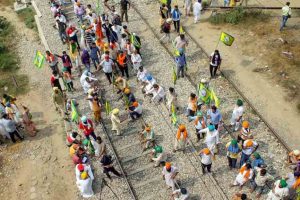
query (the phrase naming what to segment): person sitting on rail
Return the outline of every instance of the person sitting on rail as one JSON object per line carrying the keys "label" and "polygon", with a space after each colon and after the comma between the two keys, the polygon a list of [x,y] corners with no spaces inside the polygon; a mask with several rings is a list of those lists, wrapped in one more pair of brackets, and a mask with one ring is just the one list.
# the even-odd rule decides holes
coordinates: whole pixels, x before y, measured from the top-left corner
{"label": "person sitting on rail", "polygon": [[136,101],[134,102],[133,102],[131,106],[130,106],[128,110],[129,112],[129,114],[132,120],[134,120],[140,118],[142,115],[142,105]]}
{"label": "person sitting on rail", "polygon": [[152,96],[151,101],[155,103],[159,103],[159,102],[164,100],[166,95],[164,90],[161,85],[160,87],[158,84],[154,84],[152,89],[147,92],[146,91],[146,95]]}
{"label": "person sitting on rail", "polygon": [[136,100],[135,96],[134,95],[129,88],[125,88],[123,91],[124,95],[123,93],[124,100],[126,104],[126,106],[132,105]]}
{"label": "person sitting on rail", "polygon": [[154,132],[149,125],[146,125],[144,129],[141,133],[141,142],[143,147],[143,151],[144,151],[151,146],[154,146],[155,139],[155,135]]}
{"label": "person sitting on rail", "polygon": [[122,91],[126,88],[130,88],[129,87],[128,83],[126,79],[121,77],[120,75],[116,80],[115,85],[118,90],[118,93],[122,93],[120,92]]}
{"label": "person sitting on rail", "polygon": [[89,198],[93,196],[94,194],[92,187],[92,183],[94,179],[94,176],[92,176],[88,173],[86,171],[82,171],[84,172],[80,173],[80,179],[77,179],[76,183],[79,190],[83,198]]}
{"label": "person sitting on rail", "polygon": [[145,95],[146,94],[152,89],[153,89],[153,85],[156,84],[156,80],[149,74],[146,75],[146,80],[143,82],[142,91]]}
{"label": "person sitting on rail", "polygon": [[296,167],[298,163],[299,165],[300,161],[300,151],[298,150],[294,150],[288,154],[287,162],[288,164]]}
{"label": "person sitting on rail", "polygon": [[161,165],[162,164],[164,165],[166,161],[168,156],[167,153],[165,153],[162,147],[163,146],[156,145],[152,150],[150,154],[151,160],[150,159],[151,163],[153,160],[155,163],[154,167],[157,167]]}
{"label": "person sitting on rail", "polygon": [[172,194],[172,199],[175,200],[187,200],[189,198],[189,194],[187,190],[184,188],[180,188],[182,189],[175,190]]}
{"label": "person sitting on rail", "polygon": [[252,179],[253,175],[253,170],[251,164],[247,163],[248,164],[245,164],[241,167],[237,176],[233,184],[232,186],[231,184],[231,187],[236,186],[240,186],[241,189],[248,181]]}
{"label": "person sitting on rail", "polygon": [[240,167],[246,163],[249,159],[251,155],[252,154],[257,150],[258,146],[259,146],[257,142],[250,139],[249,139],[245,141],[244,142],[242,146],[242,152],[240,162]]}

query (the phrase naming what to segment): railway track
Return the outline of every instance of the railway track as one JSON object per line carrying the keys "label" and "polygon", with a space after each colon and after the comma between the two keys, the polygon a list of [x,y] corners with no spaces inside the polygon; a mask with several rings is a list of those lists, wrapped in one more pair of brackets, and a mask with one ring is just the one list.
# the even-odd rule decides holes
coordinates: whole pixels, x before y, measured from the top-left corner
{"label": "railway track", "polygon": [[[142,94],[137,91],[136,96],[139,100],[144,101],[144,107],[149,109],[145,114],[142,121],[130,123],[127,129],[123,133],[123,137],[115,136],[110,130],[110,122],[109,118],[105,118],[102,128],[103,132],[107,139],[109,146],[111,146],[110,150],[114,156],[119,169],[125,176],[124,181],[126,186],[117,194],[122,194],[126,193],[126,198],[135,199],[152,199],[157,198],[162,199],[166,199],[166,194],[171,193],[165,189],[166,187],[164,181],[161,180],[161,169],[157,168],[153,168],[153,164],[149,164],[147,157],[149,152],[142,152],[142,149],[138,142],[137,134],[142,126],[145,122],[155,126],[155,132],[158,133],[159,143],[168,150],[172,149],[175,136],[175,129],[167,119],[169,118],[166,109],[163,105],[156,105],[150,104],[143,100]],[[196,194],[195,199],[201,198],[202,199],[228,199],[223,188],[219,186],[218,180],[212,175],[207,175],[203,176],[198,170],[200,167],[199,157],[195,156],[195,152],[202,146],[195,144],[192,141],[185,154],[177,153],[171,156],[171,161],[182,168],[188,166],[186,171],[180,169],[180,174],[181,186],[186,187],[192,194]],[[139,17],[131,16],[134,22],[138,24],[138,33],[144,30],[143,34],[148,35],[154,35],[154,43],[158,44],[159,35],[143,16],[139,12],[135,7],[135,12],[139,13]],[[110,100],[115,107],[123,107],[119,102],[113,101],[112,90],[107,84],[102,87],[108,88],[105,99]],[[161,58],[165,54],[156,54],[151,52],[150,54],[146,52],[145,59],[148,60],[147,67],[152,62]],[[191,45],[201,49],[201,55],[198,57],[205,57],[207,60],[207,55],[201,46],[187,34],[193,43]],[[172,56],[172,47],[162,44],[162,46],[166,51],[170,55],[171,59],[167,59],[166,65],[171,63]],[[195,82],[194,77],[188,76],[189,84],[183,88],[190,92],[189,85],[195,86]],[[130,86],[136,89],[140,88],[131,79]],[[168,85],[166,81],[170,83],[170,80],[162,81],[164,86]],[[189,126],[189,132],[193,132],[191,126]],[[70,14],[72,20],[75,21],[77,20]],[[151,46],[150,41],[144,46]],[[204,71],[199,71],[195,72],[198,75]],[[89,110],[86,104],[84,110]],[[145,25],[139,23],[140,19]],[[102,76],[102,82],[106,82]],[[82,101],[82,105],[88,103]],[[152,60],[148,59],[152,56]],[[129,24],[130,28],[133,25]],[[154,72],[159,74],[159,71]],[[150,47],[148,50],[152,50]],[[188,124],[185,120],[184,122]],[[224,162],[220,160],[219,162]]]}

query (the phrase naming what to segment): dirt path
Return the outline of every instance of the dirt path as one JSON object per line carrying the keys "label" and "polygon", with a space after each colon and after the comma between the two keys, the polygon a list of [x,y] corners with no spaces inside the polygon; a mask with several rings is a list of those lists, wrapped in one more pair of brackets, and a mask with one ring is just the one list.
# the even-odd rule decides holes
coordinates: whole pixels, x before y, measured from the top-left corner
{"label": "dirt path", "polygon": [[63,194],[65,199],[76,199],[77,191],[74,184],[73,170],[73,166],[69,160],[68,151],[64,142],[64,129],[61,121],[54,109],[51,100],[51,90],[49,82],[50,72],[45,68],[38,70],[33,67],[32,62],[36,48],[43,51],[43,48],[37,39],[37,35],[33,31],[26,28],[23,22],[19,21],[14,11],[7,7],[5,10],[1,10],[1,15],[6,17],[15,27],[18,33],[18,37],[17,48],[21,58],[20,73],[24,73],[29,75],[31,91],[27,94],[18,98],[18,102],[28,106],[31,110],[35,122],[39,131],[36,137],[30,138],[28,136],[24,142],[13,145],[9,143],[7,147],[1,147],[0,152],[1,163],[0,188],[0,199],[61,199]]}

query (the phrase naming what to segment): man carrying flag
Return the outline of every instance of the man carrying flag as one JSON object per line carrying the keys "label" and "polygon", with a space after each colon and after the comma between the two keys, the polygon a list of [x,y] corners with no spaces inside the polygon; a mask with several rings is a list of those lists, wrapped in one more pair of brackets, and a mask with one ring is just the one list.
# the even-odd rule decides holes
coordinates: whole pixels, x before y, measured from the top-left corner
{"label": "man carrying flag", "polygon": [[220,68],[221,62],[222,60],[220,54],[218,50],[216,50],[211,54],[210,59],[210,71],[211,79],[214,78],[215,78],[217,70],[218,69]]}
{"label": "man carrying flag", "polygon": [[136,35],[136,33],[132,33],[131,35],[130,33],[130,39],[131,45],[132,43],[135,49],[136,49],[138,54],[140,54],[141,45],[141,41],[139,36]]}

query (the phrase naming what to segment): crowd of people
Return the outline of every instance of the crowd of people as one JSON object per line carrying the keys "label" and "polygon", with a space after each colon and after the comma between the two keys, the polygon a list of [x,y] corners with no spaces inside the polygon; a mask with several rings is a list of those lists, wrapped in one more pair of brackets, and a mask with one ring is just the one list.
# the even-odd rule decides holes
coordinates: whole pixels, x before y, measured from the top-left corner
{"label": "crowd of people", "polygon": [[[91,161],[99,161],[102,165],[104,174],[112,181],[111,173],[118,177],[125,176],[115,169],[113,159],[106,147],[105,142],[94,129],[102,120],[101,111],[105,110],[110,116],[112,129],[118,136],[122,136],[122,130],[128,120],[135,121],[143,116],[143,103],[138,101],[128,83],[129,78],[135,76],[143,94],[152,103],[165,103],[172,119],[178,113],[179,107],[176,90],[172,86],[166,91],[149,71],[143,67],[140,36],[128,30],[128,12],[131,3],[127,0],[120,0],[120,14],[116,10],[117,5],[112,5],[108,0],[104,0],[104,13],[100,16],[91,5],[84,5],[78,0],[72,1],[74,12],[78,20],[78,24],[70,23],[64,13],[63,6],[67,3],[51,0],[50,6],[61,41],[67,46],[68,52],[63,50],[61,55],[50,51],[46,51],[46,60],[52,73],[50,80],[52,90],[52,98],[56,109],[65,120],[69,120],[69,115],[72,114],[72,120],[78,127],[78,131],[72,131],[66,135],[66,141],[71,159],[75,166],[76,183],[83,197],[88,198],[94,195],[92,185],[94,178]],[[267,196],[268,200],[278,200],[295,197],[296,191],[300,185],[300,150],[293,150],[288,156],[287,163],[291,168],[291,173],[277,180],[268,173],[268,165],[259,153],[259,145],[251,129],[251,123],[243,118],[244,108],[244,102],[239,98],[234,106],[229,124],[231,130],[238,133],[236,137],[226,144],[226,153],[229,170],[239,169],[236,178],[232,180],[232,187],[237,186],[241,188],[247,184],[252,194],[255,190],[257,199],[268,189],[267,182],[274,182],[273,186]],[[215,157],[219,155],[221,139],[219,135],[224,126],[222,115],[216,100],[211,98],[212,90],[208,80],[202,79],[197,92],[189,95],[187,102],[185,115],[191,124],[184,124],[174,121],[177,131],[175,135],[173,153],[185,150],[187,144],[193,137],[187,130],[187,126],[194,126],[194,134],[198,142],[204,142],[205,147],[198,152],[201,162],[203,174],[212,172]],[[150,158],[156,168],[162,166],[162,174],[167,186],[172,189],[172,199],[187,199],[189,196],[188,189],[179,187],[178,180],[179,169],[169,161],[169,154],[156,140],[154,128],[146,124],[140,134],[140,140],[143,150],[151,149]],[[29,136],[35,136],[37,132],[29,109],[22,105],[23,113],[21,114],[16,103],[17,99],[10,95],[4,93],[0,106],[1,115],[0,124],[0,133],[5,138],[9,138],[15,144],[16,137],[23,141],[24,137],[19,130],[24,127]],[[176,78],[184,78],[187,63],[185,54],[188,50],[188,41],[180,27],[180,21],[181,13],[177,5],[171,6],[172,1],[162,2],[160,9],[162,41],[166,38],[171,41],[171,23],[174,23],[174,31],[179,34],[173,41],[175,50],[174,55],[174,61],[177,67]],[[116,99],[122,99],[129,119],[122,119],[119,108],[109,109],[109,105],[103,104],[100,97],[101,90],[98,77],[100,72],[106,76],[108,85],[113,85]],[[81,88],[75,88],[73,82],[76,77],[74,70],[76,70],[83,92],[86,96],[86,102],[90,107],[93,119],[81,113],[78,107],[78,102],[70,97],[73,92]],[[216,76],[222,60],[219,51],[215,49],[210,58],[210,74],[212,79]],[[195,0],[193,10],[196,24],[199,20],[202,7],[200,0]],[[185,0],[185,15],[190,15],[191,0]],[[248,196],[244,193],[238,193],[232,198],[245,200]]]}

